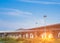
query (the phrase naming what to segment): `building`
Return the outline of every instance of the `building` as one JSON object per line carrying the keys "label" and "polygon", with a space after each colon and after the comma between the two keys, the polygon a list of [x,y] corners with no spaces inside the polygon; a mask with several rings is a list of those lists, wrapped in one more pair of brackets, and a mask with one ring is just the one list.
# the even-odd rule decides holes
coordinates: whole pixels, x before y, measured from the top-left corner
{"label": "building", "polygon": [[[44,32],[49,33],[51,33],[52,34],[54,38],[60,38],[60,24],[54,24],[52,25],[51,25],[39,27],[28,29],[19,29],[15,31],[9,31],[11,32],[8,31],[4,32],[0,32],[0,37],[6,37],[4,36],[8,37],[19,38],[29,38],[27,39],[32,38],[38,37],[41,38],[41,36]],[[46,32],[45,30],[46,28]],[[48,35],[49,35],[49,34],[48,33]]]}

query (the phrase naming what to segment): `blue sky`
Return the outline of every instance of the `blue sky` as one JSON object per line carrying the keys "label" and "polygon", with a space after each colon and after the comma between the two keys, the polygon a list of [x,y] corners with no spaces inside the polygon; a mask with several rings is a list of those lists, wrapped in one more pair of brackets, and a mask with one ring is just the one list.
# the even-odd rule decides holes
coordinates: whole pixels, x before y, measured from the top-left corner
{"label": "blue sky", "polygon": [[21,28],[25,28],[26,29],[35,27],[39,27],[44,25],[44,20],[43,16],[46,15],[47,15],[46,21],[46,25],[48,25],[60,23],[60,0],[0,0],[0,31],[11,31]]}

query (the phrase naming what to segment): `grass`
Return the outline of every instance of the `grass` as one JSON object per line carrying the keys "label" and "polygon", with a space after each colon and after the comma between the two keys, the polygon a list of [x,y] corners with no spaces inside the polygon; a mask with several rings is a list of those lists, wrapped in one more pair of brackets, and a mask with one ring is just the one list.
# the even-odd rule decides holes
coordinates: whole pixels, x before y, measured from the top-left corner
{"label": "grass", "polygon": [[47,41],[49,40],[43,40],[39,38],[27,39],[22,39],[24,38],[19,39],[7,38],[0,38],[0,42],[5,43],[60,43],[60,39],[54,39]]}

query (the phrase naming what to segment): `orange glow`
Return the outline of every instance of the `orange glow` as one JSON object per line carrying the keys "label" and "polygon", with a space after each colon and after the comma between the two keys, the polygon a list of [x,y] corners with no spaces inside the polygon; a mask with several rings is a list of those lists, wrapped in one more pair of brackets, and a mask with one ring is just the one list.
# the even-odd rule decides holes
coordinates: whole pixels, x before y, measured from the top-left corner
{"label": "orange glow", "polygon": [[47,32],[43,33],[41,36],[43,41],[44,40],[49,40],[47,41],[52,40],[53,36],[52,33],[45,33]]}

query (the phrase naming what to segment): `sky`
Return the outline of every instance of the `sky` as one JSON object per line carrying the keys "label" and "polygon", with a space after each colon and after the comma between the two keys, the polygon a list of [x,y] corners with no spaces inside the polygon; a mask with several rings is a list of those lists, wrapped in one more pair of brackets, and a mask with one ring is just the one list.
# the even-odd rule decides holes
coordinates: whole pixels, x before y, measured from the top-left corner
{"label": "sky", "polygon": [[[38,27],[46,25],[57,24],[59,24],[60,22],[60,0],[0,0],[0,31],[11,31],[22,28],[26,29]],[[48,16],[44,19],[43,15],[44,17],[44,15]],[[45,23],[44,21],[45,19]]]}

